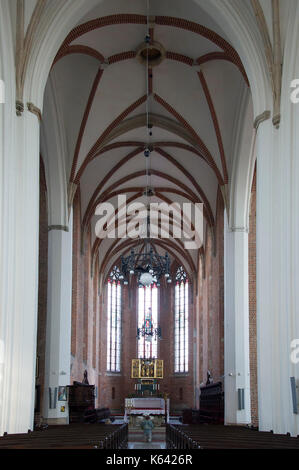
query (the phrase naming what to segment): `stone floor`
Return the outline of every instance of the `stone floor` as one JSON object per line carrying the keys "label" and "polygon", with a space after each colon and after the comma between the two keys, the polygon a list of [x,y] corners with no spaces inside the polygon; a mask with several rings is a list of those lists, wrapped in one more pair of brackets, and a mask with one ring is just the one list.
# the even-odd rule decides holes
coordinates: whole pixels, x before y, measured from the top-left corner
{"label": "stone floor", "polygon": [[129,440],[128,449],[166,449],[166,433],[165,428],[158,428],[153,430],[152,438],[152,442],[148,443],[144,441],[144,436],[143,432],[140,428],[134,427],[129,427]]}

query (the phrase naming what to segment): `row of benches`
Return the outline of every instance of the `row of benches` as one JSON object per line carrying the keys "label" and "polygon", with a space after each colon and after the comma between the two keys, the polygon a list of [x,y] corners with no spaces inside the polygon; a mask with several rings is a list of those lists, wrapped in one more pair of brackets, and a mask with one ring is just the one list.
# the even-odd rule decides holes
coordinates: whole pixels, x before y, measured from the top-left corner
{"label": "row of benches", "polygon": [[245,427],[210,425],[193,425],[189,426],[171,425],[167,425],[166,434],[167,447],[171,449],[299,449],[299,439],[290,437],[286,435],[277,435],[267,432],[258,432]]}
{"label": "row of benches", "polygon": [[168,424],[166,426],[166,439],[167,449],[201,449],[197,441],[191,436],[190,436],[184,432],[182,427]]}
{"label": "row of benches", "polygon": [[51,426],[47,429],[43,431],[36,431],[26,434],[8,435],[0,438],[0,450],[3,449],[127,449],[128,445],[128,424],[118,425],[92,424],[74,424],[66,426]]}
{"label": "row of benches", "polygon": [[[127,449],[128,447],[128,424],[124,424],[118,427],[120,428],[116,431],[111,433],[107,436],[106,436],[104,440],[100,441],[99,449]],[[114,428],[116,427],[115,425]]]}

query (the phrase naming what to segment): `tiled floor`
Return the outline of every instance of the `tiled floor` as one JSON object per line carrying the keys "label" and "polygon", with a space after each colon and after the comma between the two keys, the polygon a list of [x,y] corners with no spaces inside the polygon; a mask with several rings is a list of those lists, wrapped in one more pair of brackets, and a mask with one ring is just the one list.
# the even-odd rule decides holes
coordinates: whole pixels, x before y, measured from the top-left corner
{"label": "tiled floor", "polygon": [[165,428],[158,428],[153,430],[152,440],[151,444],[144,441],[144,435],[142,431],[138,428],[129,428],[129,440],[128,449],[166,449],[165,432]]}
{"label": "tiled floor", "polygon": [[166,449],[166,445],[165,442],[158,443],[158,442],[153,443],[137,442],[130,442],[128,446],[128,449],[153,449],[157,450],[162,449]]}

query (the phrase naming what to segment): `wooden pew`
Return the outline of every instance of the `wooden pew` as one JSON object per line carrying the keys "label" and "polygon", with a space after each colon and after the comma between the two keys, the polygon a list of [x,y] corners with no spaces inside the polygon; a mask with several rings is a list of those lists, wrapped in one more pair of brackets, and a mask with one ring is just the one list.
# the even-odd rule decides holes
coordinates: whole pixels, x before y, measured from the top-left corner
{"label": "wooden pew", "polygon": [[285,435],[275,435],[271,433],[261,432],[255,431],[245,427],[206,425],[190,426],[168,425],[166,431],[167,448],[170,449],[257,449],[299,449],[299,439],[290,437]]}
{"label": "wooden pew", "polygon": [[90,424],[80,425],[58,426],[52,426],[44,431],[35,431],[29,434],[15,435],[10,435],[0,438],[0,450],[12,448],[17,449],[84,449],[126,449],[128,445],[128,424],[118,425]]}

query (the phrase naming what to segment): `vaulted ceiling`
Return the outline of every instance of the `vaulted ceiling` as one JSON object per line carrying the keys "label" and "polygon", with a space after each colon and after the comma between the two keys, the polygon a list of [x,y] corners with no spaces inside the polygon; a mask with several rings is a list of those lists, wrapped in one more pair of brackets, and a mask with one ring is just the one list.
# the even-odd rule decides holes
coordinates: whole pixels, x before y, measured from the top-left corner
{"label": "vaulted ceiling", "polygon": [[[53,93],[60,113],[60,124],[65,144],[64,162],[66,177],[72,191],[80,188],[83,234],[91,227],[93,251],[93,262],[98,255],[100,268],[105,276],[122,253],[127,253],[133,247],[143,249],[143,240],[99,240],[95,234],[95,210],[99,202],[110,202],[117,206],[117,194],[126,194],[128,200],[147,202],[143,192],[148,184],[155,192],[150,202],[204,202],[205,223],[213,231],[215,226],[217,195],[219,190],[225,197],[232,173],[235,131],[239,118],[242,98],[249,86],[245,71],[239,57],[219,27],[200,8],[193,0],[150,0],[149,28],[151,40],[160,43],[163,51],[161,64],[149,68],[137,58],[137,51],[147,35],[147,0],[105,0],[68,34],[55,59],[45,94]],[[187,251],[179,239],[153,240],[153,248],[162,254],[166,249],[172,258],[183,264],[190,274],[196,271],[198,262],[198,250]],[[45,107],[43,125],[45,135],[52,124]],[[150,144],[152,151],[149,159],[144,158],[144,150],[149,145],[148,120],[151,126]],[[147,84],[151,95],[147,101]],[[146,164],[148,164],[149,182],[146,174]],[[51,148],[51,138],[46,145]]]}

